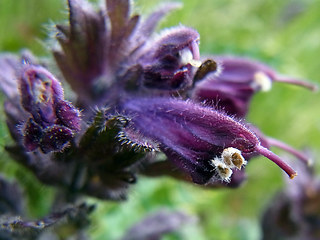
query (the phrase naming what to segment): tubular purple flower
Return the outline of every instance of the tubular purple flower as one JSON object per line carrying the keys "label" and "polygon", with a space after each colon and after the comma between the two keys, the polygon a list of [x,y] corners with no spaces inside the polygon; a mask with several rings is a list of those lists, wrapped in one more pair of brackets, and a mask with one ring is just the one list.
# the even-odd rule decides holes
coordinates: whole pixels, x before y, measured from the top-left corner
{"label": "tubular purple flower", "polygon": [[282,169],[292,178],[296,175],[294,170],[276,155],[260,145],[259,141],[255,134],[243,124],[228,116],[218,111],[190,102],[175,99],[159,98],[137,98],[124,101],[121,107],[122,113],[130,119],[128,126],[124,128],[124,132],[129,131],[133,131],[144,136],[146,141],[151,140],[158,143],[160,150],[164,152],[177,166],[183,169],[190,174],[195,183],[204,184],[217,175],[217,164],[212,160],[221,155],[224,149],[231,147],[247,154],[256,152],[265,156],[276,163]]}
{"label": "tubular purple flower", "polygon": [[284,82],[304,87],[314,91],[318,88],[314,84],[304,81],[283,76],[279,74],[268,66],[257,61],[251,60],[246,58],[226,56],[215,56],[212,58],[219,63],[222,69],[221,74],[207,74],[202,81],[198,83],[193,91],[192,98],[197,101],[204,101],[208,104],[222,109],[229,114],[234,115],[241,118],[246,116],[248,111],[251,99],[254,94],[259,91],[267,91],[271,89],[273,82]]}

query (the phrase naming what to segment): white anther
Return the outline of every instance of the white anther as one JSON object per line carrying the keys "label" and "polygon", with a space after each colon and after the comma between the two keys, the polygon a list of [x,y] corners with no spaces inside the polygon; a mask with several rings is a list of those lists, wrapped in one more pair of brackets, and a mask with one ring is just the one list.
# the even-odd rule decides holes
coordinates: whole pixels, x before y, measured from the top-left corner
{"label": "white anther", "polygon": [[233,171],[223,162],[222,162],[220,158],[216,158],[212,160],[211,159],[211,163],[215,168],[219,176],[223,181],[230,182]]}
{"label": "white anther", "polygon": [[231,168],[235,167],[240,170],[242,166],[246,165],[247,163],[247,162],[243,157],[241,154],[241,151],[235,148],[231,147],[224,149],[221,156],[221,159],[226,165],[227,166]]}
{"label": "white anther", "polygon": [[270,90],[271,90],[272,86],[272,80],[268,75],[263,72],[259,71],[254,74],[254,83],[258,85],[260,87],[261,91],[266,92]]}
{"label": "white anther", "polygon": [[194,59],[193,55],[190,49],[188,48],[184,48],[184,49],[180,51],[180,57],[181,65],[185,65],[189,64],[195,67],[200,67],[201,65],[201,61],[199,60]]}

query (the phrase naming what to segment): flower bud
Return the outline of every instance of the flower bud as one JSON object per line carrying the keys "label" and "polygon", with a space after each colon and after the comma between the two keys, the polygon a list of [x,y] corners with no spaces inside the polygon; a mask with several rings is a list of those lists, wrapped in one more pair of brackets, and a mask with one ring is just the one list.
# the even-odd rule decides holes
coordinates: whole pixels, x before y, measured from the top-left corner
{"label": "flower bud", "polygon": [[70,103],[64,100],[62,87],[59,81],[49,72],[43,67],[35,65],[25,64],[22,69],[18,82],[20,87],[21,99],[21,103],[26,112],[28,112],[31,116],[25,124],[23,129],[24,145],[28,151],[34,151],[39,147],[45,153],[53,151],[60,151],[64,149],[71,140],[76,132],[80,131],[81,120],[79,111]]}

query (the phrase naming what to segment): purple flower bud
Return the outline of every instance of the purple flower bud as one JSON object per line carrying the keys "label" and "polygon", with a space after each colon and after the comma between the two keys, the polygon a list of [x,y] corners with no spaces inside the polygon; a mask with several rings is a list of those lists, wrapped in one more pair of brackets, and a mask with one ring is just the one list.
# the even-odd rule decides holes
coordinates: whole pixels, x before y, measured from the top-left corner
{"label": "purple flower bud", "polygon": [[33,151],[40,147],[43,152],[46,153],[53,151],[61,151],[70,141],[73,137],[75,132],[80,131],[80,125],[81,121],[79,111],[70,103],[65,101],[63,95],[63,90],[59,81],[49,72],[44,67],[27,64],[23,66],[18,82],[20,86],[21,100],[22,105],[26,112],[30,113],[32,117],[28,121],[23,129],[24,141],[24,145],[28,151]]}
{"label": "purple flower bud", "polygon": [[1,91],[5,94],[10,101],[15,101],[19,95],[19,92],[17,79],[19,75],[21,72],[21,65],[24,63],[35,63],[37,62],[34,56],[27,50],[25,50],[21,52],[21,57],[12,54],[6,53],[0,54],[0,87]]}
{"label": "purple flower bud", "polygon": [[269,67],[259,62],[240,57],[222,56],[213,57],[216,61],[220,63],[222,70],[220,74],[209,74],[205,76],[203,80],[197,84],[193,92],[193,99],[199,101],[203,101],[211,105],[224,110],[229,114],[239,117],[245,117],[248,111],[251,99],[254,94],[259,91],[266,91],[270,90],[273,82],[284,82],[301,86],[308,88],[312,90],[316,90],[316,86],[307,82],[282,76]]}
{"label": "purple flower bud", "polygon": [[120,62],[124,61],[129,54],[132,49],[130,42],[130,38],[136,29],[139,22],[140,16],[136,15],[130,17],[131,12],[129,0],[106,0],[107,8],[108,19],[110,23],[111,29],[109,35],[108,56],[108,65],[114,67],[118,68]]}
{"label": "purple flower bud", "polygon": [[219,173],[217,163],[226,164],[220,158],[224,149],[231,147],[247,154],[256,152],[265,156],[276,163],[280,167],[292,178],[296,175],[295,171],[276,155],[260,145],[260,142],[254,133],[244,125],[222,113],[203,106],[181,100],[162,98],[138,98],[125,101],[121,106],[124,115],[131,119],[128,125],[124,130],[133,131],[144,136],[146,141],[151,140],[158,143],[160,150],[164,152],[176,165],[190,174],[194,182],[201,184],[207,183],[213,177],[217,175],[222,180],[228,180],[228,176]]}
{"label": "purple flower bud", "polygon": [[193,66],[199,67],[200,63],[199,58],[199,50],[198,46],[199,42],[199,34],[193,29],[182,26],[163,31],[159,37],[142,51],[143,55],[138,60],[144,69],[143,74],[142,85],[148,88],[167,90],[175,90],[190,86],[191,87],[194,70]]}

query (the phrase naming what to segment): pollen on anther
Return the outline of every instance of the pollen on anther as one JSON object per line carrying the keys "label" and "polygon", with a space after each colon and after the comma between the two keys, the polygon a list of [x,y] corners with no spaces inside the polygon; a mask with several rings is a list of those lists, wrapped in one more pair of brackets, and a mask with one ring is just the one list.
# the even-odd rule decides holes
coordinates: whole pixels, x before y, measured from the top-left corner
{"label": "pollen on anther", "polygon": [[212,160],[211,163],[215,168],[219,177],[222,181],[230,182],[231,178],[233,172],[231,168],[227,166],[224,162],[222,162],[220,158],[216,158]]}
{"label": "pollen on anther", "polygon": [[221,156],[222,161],[229,167],[231,168],[235,167],[240,170],[241,170],[242,166],[246,165],[247,163],[247,162],[243,157],[241,154],[241,151],[235,148],[231,147],[224,149]]}

